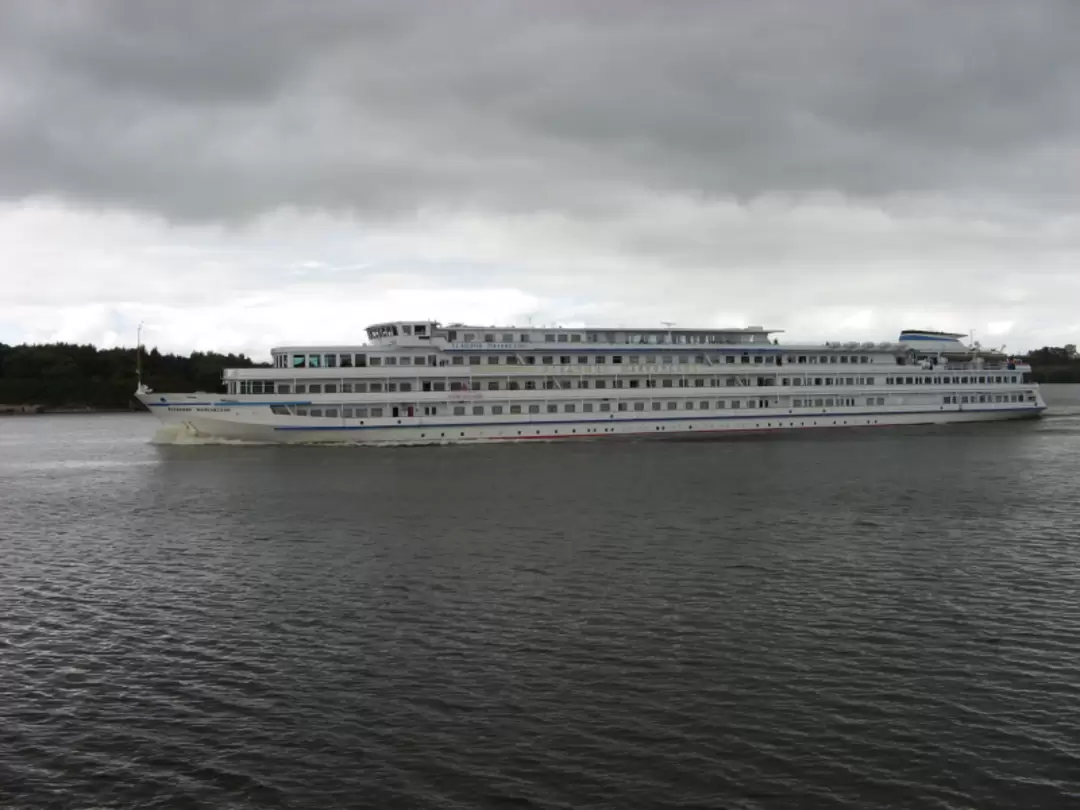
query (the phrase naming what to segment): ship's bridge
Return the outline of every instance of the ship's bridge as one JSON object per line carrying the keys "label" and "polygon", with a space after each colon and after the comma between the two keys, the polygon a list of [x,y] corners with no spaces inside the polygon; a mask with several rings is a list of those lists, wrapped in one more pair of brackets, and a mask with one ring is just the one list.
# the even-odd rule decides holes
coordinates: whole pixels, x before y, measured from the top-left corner
{"label": "ship's bridge", "polygon": [[397,321],[371,325],[366,330],[369,342],[372,346],[424,346],[429,345],[434,332],[438,326],[438,322],[428,321]]}

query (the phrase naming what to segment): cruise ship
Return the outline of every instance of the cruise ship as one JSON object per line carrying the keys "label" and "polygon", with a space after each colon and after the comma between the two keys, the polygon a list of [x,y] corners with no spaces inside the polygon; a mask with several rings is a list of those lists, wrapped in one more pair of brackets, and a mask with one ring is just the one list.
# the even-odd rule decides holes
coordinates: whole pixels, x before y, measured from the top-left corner
{"label": "cruise ship", "polygon": [[483,327],[425,321],[393,321],[367,327],[367,341],[359,345],[282,347],[272,349],[272,367],[227,369],[223,375],[224,393],[156,393],[140,383],[136,396],[163,421],[196,436],[273,443],[352,443],[368,445],[411,445],[637,437],[682,438],[752,431],[780,431],[972,422],[1038,417],[1046,406],[1029,366],[1000,352],[963,343],[961,334],[905,329],[896,342],[830,342],[812,345],[781,345],[776,331],[756,326],[732,329]]}

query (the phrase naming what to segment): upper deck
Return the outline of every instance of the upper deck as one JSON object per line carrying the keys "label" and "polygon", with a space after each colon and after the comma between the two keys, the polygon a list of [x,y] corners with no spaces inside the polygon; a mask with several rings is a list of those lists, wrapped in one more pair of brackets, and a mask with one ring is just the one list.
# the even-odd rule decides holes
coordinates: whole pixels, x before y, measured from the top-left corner
{"label": "upper deck", "polygon": [[507,354],[506,363],[553,365],[556,360],[541,355],[560,355],[562,364],[570,363],[568,356],[581,355],[669,353],[675,355],[727,352],[786,355],[792,363],[830,362],[830,355],[839,355],[843,363],[850,354],[862,355],[862,361],[877,364],[932,362],[956,369],[1017,367],[1001,353],[964,345],[961,334],[905,329],[894,342],[829,342],[814,344],[780,344],[770,336],[781,332],[760,327],[697,329],[675,327],[643,328],[473,326],[457,323],[444,326],[436,321],[395,321],[371,325],[366,329],[368,341],[361,344],[285,346],[272,348],[274,367],[284,369],[362,366],[383,364],[377,358],[387,358],[386,366],[398,355],[401,365],[438,366],[463,363],[460,354],[478,355]]}
{"label": "upper deck", "polygon": [[671,326],[650,329],[492,326],[472,326],[456,323],[445,326],[436,321],[396,321],[371,325],[366,330],[368,341],[362,344],[335,346],[290,346],[274,347],[272,353],[324,351],[358,351],[382,348],[410,348],[524,350],[538,350],[544,345],[569,344],[618,347],[629,346],[763,346],[771,343],[770,336],[783,330],[768,330],[758,326],[717,329],[694,329]]}

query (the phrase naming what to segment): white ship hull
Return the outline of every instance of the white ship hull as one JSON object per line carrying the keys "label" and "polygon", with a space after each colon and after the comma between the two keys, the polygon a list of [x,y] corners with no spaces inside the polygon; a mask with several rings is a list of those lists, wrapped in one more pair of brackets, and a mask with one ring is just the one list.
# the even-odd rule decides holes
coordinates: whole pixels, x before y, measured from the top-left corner
{"label": "white ship hull", "polygon": [[151,407],[165,424],[172,425],[188,436],[231,441],[282,444],[315,444],[320,443],[392,446],[645,438],[666,439],[713,438],[736,434],[899,426],[936,425],[1025,419],[1039,417],[1046,407],[1041,403],[1005,403],[966,408],[944,406],[936,410],[897,410],[837,409],[824,413],[784,413],[760,410],[753,413],[646,418],[594,418],[586,420],[508,418],[503,422],[442,419],[422,420],[385,420],[392,424],[348,424],[346,420],[320,420],[325,423],[313,426],[310,419],[292,419],[259,414],[256,409],[236,408],[215,413],[198,411],[170,412],[169,407]]}

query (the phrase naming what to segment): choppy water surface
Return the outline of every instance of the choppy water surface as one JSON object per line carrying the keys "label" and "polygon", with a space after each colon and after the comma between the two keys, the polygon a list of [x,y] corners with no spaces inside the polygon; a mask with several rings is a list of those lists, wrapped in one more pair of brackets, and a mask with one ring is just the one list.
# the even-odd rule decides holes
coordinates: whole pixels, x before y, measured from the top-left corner
{"label": "choppy water surface", "polygon": [[0,804],[6,807],[739,808],[1062,808],[1080,805],[1080,388],[1050,388],[1053,412],[1036,423],[677,443],[629,443],[402,449],[152,446],[156,422],[144,416],[31,417],[0,419]]}

